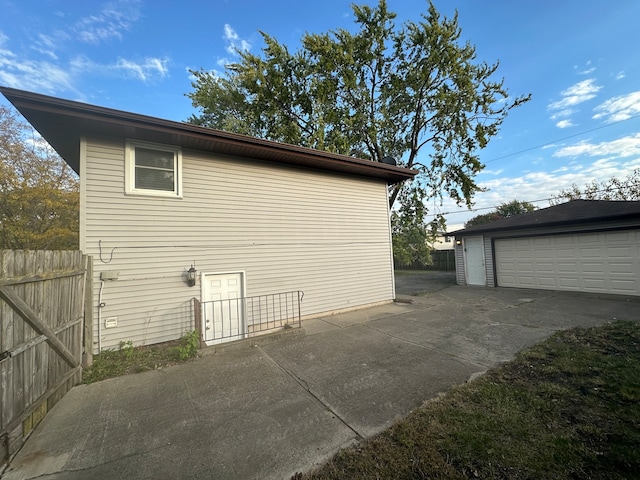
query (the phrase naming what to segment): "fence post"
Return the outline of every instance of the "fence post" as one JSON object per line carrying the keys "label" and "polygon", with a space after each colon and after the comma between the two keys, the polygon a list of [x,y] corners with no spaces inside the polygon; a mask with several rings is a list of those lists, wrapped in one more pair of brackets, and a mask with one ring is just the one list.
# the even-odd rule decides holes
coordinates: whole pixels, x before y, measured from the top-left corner
{"label": "fence post", "polygon": [[83,367],[86,368],[90,367],[93,363],[93,260],[91,256],[84,255],[84,259],[86,267],[85,280],[84,314],[83,343],[84,348],[83,355]]}
{"label": "fence post", "polygon": [[192,302],[193,313],[194,321],[194,330],[198,332],[200,343],[201,348],[205,346],[204,339],[204,334],[202,330],[201,304],[197,297],[193,297]]}

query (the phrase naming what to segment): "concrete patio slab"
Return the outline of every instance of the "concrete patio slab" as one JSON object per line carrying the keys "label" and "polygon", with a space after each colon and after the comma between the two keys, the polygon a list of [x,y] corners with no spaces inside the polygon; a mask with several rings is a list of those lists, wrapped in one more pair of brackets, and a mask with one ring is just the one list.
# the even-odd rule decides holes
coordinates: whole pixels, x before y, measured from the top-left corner
{"label": "concrete patio slab", "polygon": [[229,348],[178,366],[76,387],[51,410],[1,477],[7,480],[43,478],[50,479],[190,478],[197,479],[286,479],[323,461],[344,446],[378,432],[440,392],[467,380],[470,376],[512,358],[519,350],[535,343],[559,329],[600,324],[617,319],[640,321],[640,298],[545,291],[464,287],[453,285],[411,299],[413,304],[392,304],[302,322],[307,335],[284,336],[281,340]]}

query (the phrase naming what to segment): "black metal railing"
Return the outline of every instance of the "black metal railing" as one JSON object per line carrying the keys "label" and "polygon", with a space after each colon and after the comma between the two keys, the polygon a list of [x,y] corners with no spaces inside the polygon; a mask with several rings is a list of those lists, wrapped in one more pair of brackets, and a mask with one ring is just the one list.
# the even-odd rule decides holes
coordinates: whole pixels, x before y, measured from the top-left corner
{"label": "black metal railing", "polygon": [[236,340],[262,332],[290,327],[300,327],[301,323],[300,305],[305,293],[299,290],[265,295],[202,302],[205,329],[204,339],[209,342],[218,342]]}

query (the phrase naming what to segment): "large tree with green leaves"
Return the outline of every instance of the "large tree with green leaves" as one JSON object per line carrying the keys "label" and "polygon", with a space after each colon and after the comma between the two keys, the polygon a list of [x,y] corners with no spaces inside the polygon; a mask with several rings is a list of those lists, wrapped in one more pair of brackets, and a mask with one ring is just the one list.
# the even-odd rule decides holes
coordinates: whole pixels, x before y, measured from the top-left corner
{"label": "large tree with green leaves", "polygon": [[393,254],[396,267],[414,266],[419,265],[426,267],[430,262],[430,253],[436,229],[428,229],[425,224],[426,209],[419,192],[405,189],[401,192],[400,205],[391,214]]}
{"label": "large tree with green leaves", "polygon": [[574,184],[569,188],[562,190],[558,195],[554,196],[550,203],[555,204],[577,199],[594,200],[635,201],[640,201],[640,167],[629,173],[626,177],[620,178],[615,176],[603,181],[598,181],[594,180],[581,188]]}
{"label": "large tree with green leaves", "polygon": [[79,215],[79,202],[77,177],[68,165],[25,123],[21,121],[13,111],[6,107],[0,105],[0,248],[13,249],[78,249]]}
{"label": "large tree with green leaves", "polygon": [[[401,165],[419,170],[420,174],[411,185],[412,193],[402,198],[421,200],[449,196],[459,204],[471,205],[474,193],[480,190],[474,178],[483,167],[478,154],[496,134],[511,109],[528,101],[528,96],[510,97],[501,79],[494,79],[499,65],[477,61],[475,46],[461,42],[457,14],[452,18],[442,17],[431,3],[419,22],[408,21],[398,27],[394,22],[396,15],[388,10],[386,0],[380,0],[376,7],[354,5],[356,31],[341,29],[321,34],[305,34],[297,51],[293,52],[268,34],[262,33],[265,44],[261,56],[239,50],[239,62],[227,66],[223,76],[203,70],[194,71],[193,91],[187,95],[199,111],[190,121],[204,126],[380,161],[387,156],[395,157]],[[390,205],[394,204],[404,186],[395,184],[390,190]]]}
{"label": "large tree with green leaves", "polygon": [[465,223],[465,227],[486,224],[500,219],[512,217],[535,211],[536,207],[532,203],[525,201],[514,200],[509,202],[503,203],[496,208],[495,210],[485,214],[478,215],[472,218]]}

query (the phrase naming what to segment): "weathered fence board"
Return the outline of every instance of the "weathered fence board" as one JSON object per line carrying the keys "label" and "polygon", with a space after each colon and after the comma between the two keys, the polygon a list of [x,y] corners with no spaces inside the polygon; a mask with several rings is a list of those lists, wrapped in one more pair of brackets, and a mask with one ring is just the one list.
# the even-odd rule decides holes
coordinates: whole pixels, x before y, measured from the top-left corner
{"label": "weathered fence board", "polygon": [[432,270],[455,271],[455,251],[451,249],[449,250],[435,250],[431,251],[428,264],[420,263],[408,264],[404,264],[397,259],[394,262],[396,269],[419,270]]}
{"label": "weathered fence board", "polygon": [[64,394],[81,380],[83,345],[85,286],[86,270],[90,259],[78,251],[18,251],[0,250],[0,467],[8,461],[47,412]]}

